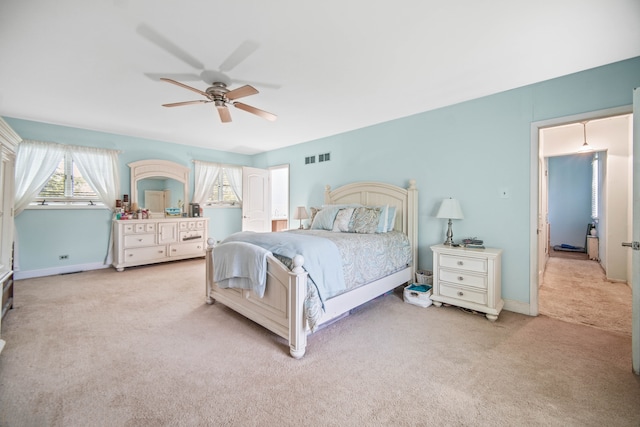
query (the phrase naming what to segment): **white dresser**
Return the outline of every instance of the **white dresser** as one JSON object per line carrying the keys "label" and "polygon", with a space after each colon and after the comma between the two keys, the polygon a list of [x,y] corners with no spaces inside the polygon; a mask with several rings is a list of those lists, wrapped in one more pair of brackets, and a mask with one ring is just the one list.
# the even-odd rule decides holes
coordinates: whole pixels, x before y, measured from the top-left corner
{"label": "white dresser", "polygon": [[440,307],[444,303],[466,308],[485,313],[489,320],[496,321],[504,303],[501,297],[501,249],[488,248],[484,249],[469,249],[444,245],[436,245],[431,247],[433,254],[433,286],[431,299],[436,307]]}
{"label": "white dresser", "polygon": [[141,220],[113,220],[114,246],[114,258],[113,265],[118,271],[122,271],[126,267],[199,257],[204,257],[206,253],[206,242],[208,235],[208,218],[188,218],[172,218]]}

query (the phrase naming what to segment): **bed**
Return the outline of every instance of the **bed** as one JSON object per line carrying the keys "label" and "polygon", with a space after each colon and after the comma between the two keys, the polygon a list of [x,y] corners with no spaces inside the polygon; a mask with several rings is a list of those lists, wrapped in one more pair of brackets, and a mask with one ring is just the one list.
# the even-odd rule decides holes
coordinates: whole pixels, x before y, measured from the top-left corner
{"label": "bed", "polygon": [[[222,288],[214,279],[214,239],[209,239],[206,254],[206,304],[212,304],[217,301],[270,330],[288,341],[291,356],[298,359],[305,355],[308,334],[342,316],[355,308],[412,280],[415,275],[417,259],[417,226],[418,222],[417,207],[418,192],[414,180],[410,180],[407,188],[379,182],[362,182],[349,184],[333,190],[327,185],[325,189],[324,206],[377,206],[395,210],[395,218],[389,220],[389,229],[396,233],[401,233],[408,242],[411,261],[391,273],[328,298],[321,298],[322,310],[317,314],[312,328],[309,321],[309,290],[314,288],[307,284],[308,278],[304,257],[298,254],[286,258],[268,251],[265,256],[266,280],[261,298],[253,290],[237,288]],[[275,235],[288,232],[256,233],[262,235]],[[310,229],[309,235],[319,234]],[[299,230],[298,235],[307,233]]]}

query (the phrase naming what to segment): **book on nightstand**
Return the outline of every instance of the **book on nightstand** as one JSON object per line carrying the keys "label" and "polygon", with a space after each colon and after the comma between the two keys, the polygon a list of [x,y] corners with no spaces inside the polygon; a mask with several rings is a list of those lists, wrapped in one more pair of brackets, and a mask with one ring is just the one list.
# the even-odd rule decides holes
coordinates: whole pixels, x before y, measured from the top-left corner
{"label": "book on nightstand", "polygon": [[462,244],[467,248],[485,249],[485,247],[483,244],[483,240],[475,238],[467,238],[462,240]]}

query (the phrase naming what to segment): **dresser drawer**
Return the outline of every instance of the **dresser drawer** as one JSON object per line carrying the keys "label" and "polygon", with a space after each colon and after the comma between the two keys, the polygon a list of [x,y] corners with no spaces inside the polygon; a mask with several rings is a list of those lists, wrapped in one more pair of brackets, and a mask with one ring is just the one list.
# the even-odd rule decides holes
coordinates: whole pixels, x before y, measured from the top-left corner
{"label": "dresser drawer", "polygon": [[203,241],[204,239],[204,235],[203,231],[197,231],[193,230],[195,231],[180,231],[179,236],[179,241],[182,242],[188,242]]}
{"label": "dresser drawer", "polygon": [[459,271],[455,271],[444,269],[439,269],[439,280],[444,281],[462,285],[469,286],[481,289],[487,289],[487,277],[484,275],[478,275],[470,274],[463,272]]}
{"label": "dresser drawer", "polygon": [[156,229],[156,224],[151,222],[149,223],[128,223],[123,225],[123,230],[124,234],[148,233],[155,233]]}
{"label": "dresser drawer", "polygon": [[170,245],[169,250],[169,256],[201,255],[204,256],[205,254],[203,241],[197,241],[190,243],[174,244]]}
{"label": "dresser drawer", "polygon": [[443,254],[440,256],[440,260],[439,264],[441,267],[445,267],[481,273],[487,273],[487,260],[480,258],[474,258],[459,256],[454,256]]}
{"label": "dresser drawer", "polygon": [[488,293],[460,287],[450,286],[444,283],[440,283],[440,294],[444,296],[478,304],[485,305],[487,304],[487,294]]}
{"label": "dresser drawer", "polygon": [[195,220],[191,221],[185,221],[180,223],[180,230],[203,230],[205,227],[205,222],[201,220]]}
{"label": "dresser drawer", "polygon": [[141,248],[125,249],[124,254],[124,263],[135,263],[154,260],[166,258],[166,253],[165,246],[158,246],[154,247],[145,247]]}
{"label": "dresser drawer", "polygon": [[134,234],[132,235],[124,235],[124,247],[126,248],[146,246],[155,245],[155,234]]}

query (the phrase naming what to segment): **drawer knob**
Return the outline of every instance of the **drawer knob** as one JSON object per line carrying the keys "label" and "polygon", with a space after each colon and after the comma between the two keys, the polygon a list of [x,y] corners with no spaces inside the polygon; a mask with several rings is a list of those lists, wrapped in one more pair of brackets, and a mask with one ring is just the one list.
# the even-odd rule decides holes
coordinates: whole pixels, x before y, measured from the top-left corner
{"label": "drawer knob", "polygon": [[461,297],[465,294],[461,291],[458,291],[457,294],[457,295]]}
{"label": "drawer knob", "polygon": [[462,276],[458,276],[458,280],[461,281],[463,281],[464,277]]}
{"label": "drawer knob", "polygon": [[463,261],[457,261],[457,265],[461,266],[465,264],[464,263]]}
{"label": "drawer knob", "polygon": [[144,240],[142,239],[138,239],[139,242],[142,242]]}
{"label": "drawer knob", "polygon": [[133,257],[133,254],[128,254],[129,257]]}

